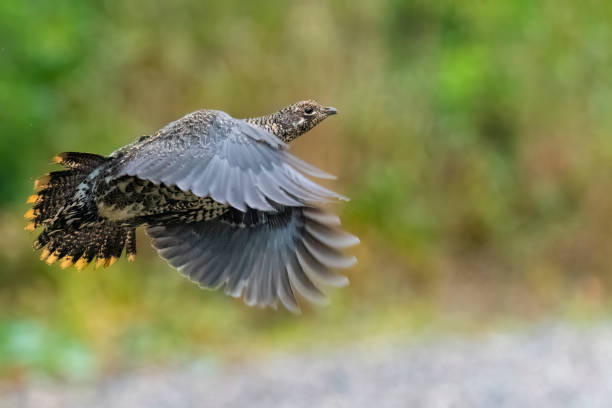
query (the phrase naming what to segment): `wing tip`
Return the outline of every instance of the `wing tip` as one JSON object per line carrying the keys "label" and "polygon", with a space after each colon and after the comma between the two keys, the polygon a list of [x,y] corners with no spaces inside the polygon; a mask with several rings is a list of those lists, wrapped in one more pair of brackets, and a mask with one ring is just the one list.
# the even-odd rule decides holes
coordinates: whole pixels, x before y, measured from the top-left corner
{"label": "wing tip", "polygon": [[336,277],[332,280],[328,280],[327,283],[328,285],[336,288],[340,288],[347,287],[350,283],[350,282],[349,278],[343,275],[336,275]]}

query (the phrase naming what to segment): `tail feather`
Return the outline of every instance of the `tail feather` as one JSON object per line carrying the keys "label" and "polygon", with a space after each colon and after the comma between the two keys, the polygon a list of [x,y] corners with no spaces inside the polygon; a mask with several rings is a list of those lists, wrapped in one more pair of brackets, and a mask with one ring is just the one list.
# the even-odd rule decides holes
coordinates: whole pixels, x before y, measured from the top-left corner
{"label": "tail feather", "polygon": [[29,197],[27,202],[34,205],[24,216],[32,221],[25,229],[32,230],[39,226],[45,227],[34,243],[34,249],[42,250],[41,259],[51,264],[59,260],[62,268],[74,265],[80,270],[97,258],[97,265],[109,266],[121,256],[124,248],[129,259],[133,259],[136,253],[135,232],[134,228],[124,227],[112,222],[106,221],[93,222],[86,225],[72,226],[65,222],[66,211],[77,187],[91,171],[108,160],[102,156],[87,153],[65,152],[54,157],[55,162],[68,169],[52,172],[38,179],[35,183],[37,194]]}
{"label": "tail feather", "polygon": [[[49,265],[61,259],[61,266],[65,268],[74,264],[79,269],[81,269],[97,258],[96,265],[108,267],[121,257],[124,248],[129,259],[133,259],[136,253],[134,228],[124,227],[112,222],[101,222],[96,224],[75,228],[68,226],[60,229],[52,230],[53,226],[47,227],[39,236],[34,245],[35,249],[42,249],[41,260],[45,260]],[[126,246],[128,237],[133,237],[130,246]]]}
{"label": "tail feather", "polygon": [[129,261],[134,261],[136,253],[136,240],[135,229],[133,228],[127,231],[125,244],[126,248],[126,254]]}
{"label": "tail feather", "polygon": [[77,186],[88,174],[69,170],[50,173],[36,180],[35,185],[39,190],[35,195],[29,197],[27,201],[34,206],[25,214],[25,218],[31,219],[35,227],[51,222],[57,214],[66,204],[68,200],[74,193]]}
{"label": "tail feather", "polygon": [[38,190],[37,194],[33,195],[28,198],[27,202],[33,204],[33,208],[25,214],[25,218],[32,221],[25,229],[32,230],[39,226],[52,223],[63,209],[74,194],[78,185],[84,180],[91,171],[107,160],[105,157],[87,153],[65,152],[55,156],[54,161],[62,165],[69,170],[55,171],[47,174],[37,179],[34,184],[34,188]]}
{"label": "tail feather", "polygon": [[55,156],[53,159],[55,163],[60,164],[67,168],[75,170],[82,170],[87,172],[91,171],[106,161],[105,157],[96,154],[76,152],[64,152]]}

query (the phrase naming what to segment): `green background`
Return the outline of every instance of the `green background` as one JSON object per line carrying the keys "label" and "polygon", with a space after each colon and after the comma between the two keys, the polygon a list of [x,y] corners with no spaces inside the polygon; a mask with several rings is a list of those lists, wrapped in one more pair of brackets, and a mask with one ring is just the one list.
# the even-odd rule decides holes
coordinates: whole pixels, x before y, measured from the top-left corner
{"label": "green background", "polygon": [[[273,350],[334,347],[361,339],[406,336],[423,329],[468,330],[502,322],[521,322],[553,316],[606,316],[610,304],[612,241],[612,27],[612,4],[604,1],[398,1],[269,1],[265,2],[181,0],[164,4],[148,1],[4,1],[0,6],[0,378],[16,378],[36,374],[76,381],[137,366],[194,360],[236,359]],[[35,235],[24,232],[25,201],[37,176],[52,169],[51,156],[62,151],[84,151],[105,154],[199,107],[221,109],[237,117],[258,116],[307,97],[338,108],[340,113],[294,143],[292,152],[340,178],[329,186],[353,199],[332,209],[341,214],[345,227],[362,239],[355,251],[360,263],[348,273],[352,286],[331,293],[331,307],[306,309],[302,316],[247,308],[240,301],[196,288],[156,257],[143,234],[139,235],[137,263],[120,262],[108,269],[64,270],[40,262],[30,246]]]}

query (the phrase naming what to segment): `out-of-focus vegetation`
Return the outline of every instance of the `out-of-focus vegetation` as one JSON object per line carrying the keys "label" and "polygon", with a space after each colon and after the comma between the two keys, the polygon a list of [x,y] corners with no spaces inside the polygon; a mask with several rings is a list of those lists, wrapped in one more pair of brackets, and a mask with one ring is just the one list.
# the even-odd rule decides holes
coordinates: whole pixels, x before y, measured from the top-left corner
{"label": "out-of-focus vegetation", "polygon": [[[2,1],[0,10],[0,376],[18,376],[24,372],[45,372],[79,380],[97,372],[159,362],[239,356],[256,350],[312,346],[413,330],[435,320],[449,325],[462,316],[477,322],[495,315],[522,318],[578,310],[605,311],[612,285],[612,114],[612,4],[602,1],[489,2],[362,0],[291,2],[282,0],[262,2],[185,0],[161,3],[148,1]],[[359,265],[350,272],[351,287],[332,293],[332,307],[311,309],[299,318],[284,312],[253,310],[222,294],[202,291],[181,277],[154,255],[144,234],[139,237],[139,258],[133,265],[123,261],[106,270],[66,271],[40,263],[29,245],[35,236],[23,231],[27,197],[35,177],[50,170],[50,158],[61,150],[106,153],[191,111],[204,107],[224,110],[236,116],[257,116],[306,97],[337,107],[340,113],[294,144],[293,152],[340,177],[334,187],[354,200],[337,208],[347,228],[360,236]]]}

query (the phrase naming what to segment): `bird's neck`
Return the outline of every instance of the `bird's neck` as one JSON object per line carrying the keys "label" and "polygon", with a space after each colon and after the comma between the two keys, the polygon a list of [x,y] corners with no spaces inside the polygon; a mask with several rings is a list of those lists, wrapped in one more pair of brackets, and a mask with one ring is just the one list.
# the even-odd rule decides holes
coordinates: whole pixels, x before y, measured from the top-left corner
{"label": "bird's neck", "polygon": [[284,142],[286,143],[290,142],[300,135],[300,132],[292,124],[283,122],[283,115],[279,112],[272,114],[263,116],[245,119],[245,121],[251,124],[265,129],[276,136]]}

